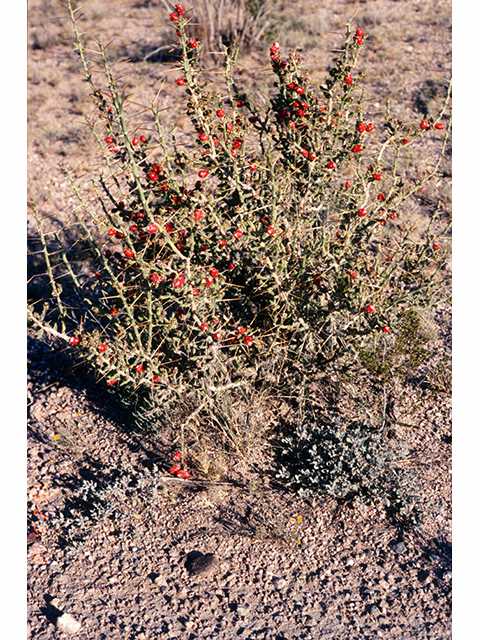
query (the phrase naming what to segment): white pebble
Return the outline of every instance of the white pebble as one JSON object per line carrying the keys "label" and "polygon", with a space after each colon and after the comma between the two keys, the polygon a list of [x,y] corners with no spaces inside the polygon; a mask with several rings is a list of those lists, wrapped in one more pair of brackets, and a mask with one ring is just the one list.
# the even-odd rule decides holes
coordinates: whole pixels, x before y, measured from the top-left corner
{"label": "white pebble", "polygon": [[167,583],[166,579],[164,575],[158,575],[154,580],[155,585],[160,586],[168,586]]}
{"label": "white pebble", "polygon": [[81,624],[76,620],[68,613],[65,613],[57,618],[56,625],[59,630],[65,633],[69,634],[73,634],[78,632],[81,628]]}

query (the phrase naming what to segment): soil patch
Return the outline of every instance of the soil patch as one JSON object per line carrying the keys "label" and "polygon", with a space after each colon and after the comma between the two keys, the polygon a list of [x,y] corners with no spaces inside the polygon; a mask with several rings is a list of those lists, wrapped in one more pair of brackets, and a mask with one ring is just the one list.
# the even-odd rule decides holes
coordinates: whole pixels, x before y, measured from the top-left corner
{"label": "soil patch", "polygon": [[[408,464],[415,468],[429,511],[421,533],[405,533],[373,508],[362,511],[327,500],[305,501],[282,490],[275,482],[273,463],[268,458],[256,472],[252,466],[247,477],[234,468],[224,481],[170,479],[167,469],[178,443],[173,436],[153,437],[136,433],[113,397],[103,394],[88,372],[74,366],[68,352],[34,339],[29,340],[28,423],[28,639],[43,640],[65,637],[60,629],[75,629],[66,614],[82,625],[75,635],[80,640],[163,638],[230,640],[234,638],[369,640],[376,637],[392,640],[447,640],[451,635],[451,394],[426,392],[419,381],[412,381],[396,408],[398,420],[415,427],[397,426],[396,435],[409,448]],[[343,37],[346,23],[356,11],[355,21],[370,35],[363,60],[371,119],[377,117],[388,98],[394,112],[406,120],[419,121],[437,105],[451,68],[451,7],[449,2],[371,0],[363,2],[315,2],[277,3],[275,37],[285,46],[297,45],[313,77],[323,78]],[[34,0],[29,3],[29,130],[28,153],[29,193],[54,228],[67,224],[74,199],[59,164],[67,164],[79,175],[95,170],[96,155],[82,115],[92,111],[72,48],[70,26],[57,2]],[[165,80],[161,98],[166,117],[175,119],[178,107],[171,63],[146,54],[165,43],[168,17],[161,3],[127,0],[92,0],[83,10],[82,24],[88,38],[114,39],[110,49],[118,69],[129,70],[132,97],[138,105],[148,105]],[[421,224],[441,202],[444,218],[450,208],[450,156],[445,157],[440,176],[414,202]],[[240,79],[254,91],[268,88],[266,53],[252,50],[240,58]],[[439,329],[434,346],[439,354],[450,354],[450,310],[446,306],[437,317]],[[406,170],[421,174],[439,146],[434,134],[420,161],[412,151]]]}

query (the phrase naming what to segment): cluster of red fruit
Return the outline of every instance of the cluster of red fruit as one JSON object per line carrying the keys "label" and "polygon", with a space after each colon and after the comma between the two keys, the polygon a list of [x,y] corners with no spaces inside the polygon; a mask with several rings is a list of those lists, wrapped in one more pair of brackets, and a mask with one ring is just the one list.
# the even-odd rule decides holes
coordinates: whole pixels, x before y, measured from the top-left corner
{"label": "cluster of red fruit", "polygon": [[[70,338],[70,344],[74,346],[78,346],[81,342],[81,338],[75,335]],[[108,345],[104,343],[100,343],[97,347],[98,353],[106,353],[108,349]],[[137,364],[134,368],[137,373],[141,375],[144,371],[144,367],[143,364]],[[113,379],[106,383],[109,387],[115,385],[118,381],[117,379]],[[153,382],[156,383],[160,382],[159,376],[153,373],[152,378]],[[110,310],[110,315],[115,315],[119,312],[115,307]]]}
{"label": "cluster of red fruit", "polygon": [[[165,280],[160,274],[150,271],[147,276],[152,284],[169,283],[176,290],[183,290],[186,284],[184,272],[178,272]],[[158,226],[155,222],[151,222],[144,228],[143,232],[139,232],[139,226],[135,224],[128,227],[131,233],[139,233],[138,239],[144,241],[148,233],[153,235],[158,232]],[[216,281],[221,275],[219,269],[215,266],[211,266],[202,282],[207,287],[213,287]],[[114,228],[110,228],[107,232],[107,236],[118,239],[124,239],[127,234]],[[270,225],[268,216],[264,216],[262,222],[265,226],[266,234],[271,237],[275,234],[275,228]],[[197,206],[194,210],[192,216],[194,221],[198,223],[204,217],[204,210]],[[128,258],[136,257],[134,251],[128,247],[124,249],[124,255]],[[128,208],[123,202],[118,204],[118,210],[128,216]],[[244,340],[245,346],[250,347],[254,341],[251,336],[245,335]],[[105,252],[106,258],[121,257],[120,253],[115,252],[115,256],[109,249]],[[236,229],[232,235],[239,241],[243,236],[242,230]],[[170,236],[174,231],[173,226],[169,221],[165,226],[166,231]],[[218,341],[223,340],[223,332],[215,331],[213,338]],[[195,297],[201,294],[200,290],[193,285],[190,294]],[[238,343],[238,336],[234,335],[227,338],[227,342]],[[178,318],[185,314],[184,310],[180,308],[175,312]],[[185,237],[186,231],[182,229],[177,232],[181,239]],[[119,312],[116,308],[110,308],[109,315],[115,315]],[[228,246],[227,240],[223,239],[218,244],[222,247]],[[235,271],[235,264],[231,263],[227,266],[230,271]],[[106,349],[106,345],[99,345],[98,350],[103,353]],[[203,333],[207,328],[207,323],[202,323],[201,329]],[[245,334],[245,329],[241,326],[238,331],[241,335]],[[74,345],[78,344],[76,336],[72,341]],[[202,245],[200,250],[206,250],[208,246]],[[139,214],[134,215],[139,219]]]}
{"label": "cluster of red fruit", "polygon": [[422,120],[420,126],[421,130],[424,131],[428,129],[433,127],[438,130],[443,130],[446,126],[442,123],[436,123],[433,125],[424,120]]}
{"label": "cluster of red fruit", "polygon": [[176,464],[173,465],[169,471],[170,474],[175,475],[179,478],[190,479],[191,476],[188,470],[182,468],[182,466],[177,462],[181,462],[185,466],[185,459],[182,452],[178,451],[173,456],[173,460]]}
{"label": "cluster of red fruit", "polygon": [[[104,138],[105,142],[108,146],[109,151],[114,152],[118,150],[115,144],[114,136],[109,135]],[[133,137],[131,141],[132,146],[135,147],[140,143],[144,144],[147,142],[147,138],[144,134],[139,137]]]}
{"label": "cluster of red fruit", "polygon": [[[237,331],[240,335],[244,337],[244,341],[247,346],[251,346],[254,341],[252,337],[246,334],[246,329],[242,326],[238,326]],[[216,331],[213,335],[214,339],[218,341],[222,340],[223,336],[222,331]],[[229,334],[227,340],[233,343],[238,343],[238,337],[234,334]],[[200,326],[201,331],[206,332],[209,328],[208,324],[204,320]],[[213,320],[214,324],[219,322],[218,318],[214,317]]]}
{"label": "cluster of red fruit", "polygon": [[180,16],[182,16],[185,12],[185,10],[183,6],[179,4],[176,4],[174,8],[175,10],[176,11],[171,13],[170,16],[171,21],[176,22],[178,22]]}
{"label": "cluster of red fruit", "polygon": [[357,28],[354,38],[354,42],[355,42],[357,46],[359,46],[363,44],[364,31],[361,28]]}
{"label": "cluster of red fruit", "polygon": [[[325,122],[328,129],[337,126],[343,112],[333,113],[327,118],[325,113],[325,106],[312,91],[306,89],[307,79],[298,75],[298,57],[290,55],[288,60],[282,60],[280,53],[280,46],[279,42],[274,42],[270,49],[271,59],[274,72],[285,82],[285,88],[293,92],[294,96],[293,102],[284,97],[276,111],[276,119],[286,127],[292,129],[300,129],[308,135],[308,122],[311,121],[320,124]],[[367,132],[371,132],[374,128],[374,124],[359,122],[357,126],[357,138],[352,143],[351,151],[355,154],[361,153],[364,149],[361,139],[358,135]],[[318,154],[315,149],[307,146],[299,151],[306,160],[312,162],[317,160]],[[358,46],[363,43],[364,31],[359,27],[355,32],[354,41]],[[346,89],[353,84],[353,75],[348,71],[343,77]],[[335,158],[327,159],[326,168],[331,171],[336,169]],[[301,96],[302,100],[298,100],[297,96]],[[318,118],[316,114],[323,114]]]}
{"label": "cluster of red fruit", "polygon": [[[154,163],[149,169],[147,175],[149,180],[153,182],[156,182],[160,180],[165,180],[165,176],[162,172],[162,170],[158,163]],[[164,188],[160,190],[166,190],[166,184]]]}
{"label": "cluster of red fruit", "polygon": [[[376,312],[374,305],[370,304],[369,304],[365,306],[364,311],[368,314],[372,314]],[[390,328],[387,324],[382,327],[382,332],[384,333],[388,333],[390,332]]]}

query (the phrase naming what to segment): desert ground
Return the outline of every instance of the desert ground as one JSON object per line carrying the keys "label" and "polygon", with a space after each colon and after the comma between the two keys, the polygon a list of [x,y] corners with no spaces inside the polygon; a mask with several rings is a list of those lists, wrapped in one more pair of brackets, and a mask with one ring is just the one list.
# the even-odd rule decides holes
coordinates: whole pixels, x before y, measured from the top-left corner
{"label": "desert ground", "polygon": [[[398,421],[416,428],[398,426],[398,435],[409,449],[408,463],[417,471],[422,493],[429,510],[421,531],[402,532],[373,508],[362,511],[337,504],[331,499],[305,500],[283,491],[275,482],[271,459],[266,455],[253,467],[239,464],[230,477],[206,478],[199,474],[188,482],[166,477],[176,440],[137,433],[112,396],[103,393],[86,369],[73,366],[69,352],[49,341],[28,337],[28,424],[27,428],[28,514],[28,637],[35,640],[75,637],[84,640],[184,639],[367,640],[446,640],[452,637],[451,598],[451,514],[451,389],[447,380],[434,392],[417,380],[409,383],[396,407]],[[435,109],[451,70],[451,3],[444,0],[377,0],[351,1],[275,2],[268,34],[287,49],[297,47],[313,77],[322,79],[342,41],[346,24],[351,18],[369,34],[362,65],[371,117],[378,117],[389,99],[393,113],[413,122]],[[54,0],[31,0],[28,9],[28,200],[34,200],[53,230],[63,226],[75,199],[59,164],[70,166],[79,177],[95,170],[98,157],[83,115],[93,110],[73,47],[73,33],[64,9]],[[163,3],[146,0],[93,0],[84,6],[80,25],[92,47],[96,37],[110,43],[109,52],[115,71],[129,77],[129,90],[137,105],[148,105],[159,90],[166,119],[178,117],[178,96],[173,87],[175,72],[165,53],[169,40],[168,13]],[[427,219],[440,201],[444,221],[451,213],[451,165],[447,154],[437,179],[428,185],[417,203],[419,219]],[[240,56],[238,75],[245,87],[268,89],[268,40],[259,40]],[[436,311],[432,348],[443,357],[451,354],[451,312],[447,302]],[[432,138],[421,158],[411,157],[411,172],[425,170],[438,150],[438,139]],[[30,209],[27,215],[29,239],[34,241],[35,225]],[[66,613],[81,625],[62,628]]]}

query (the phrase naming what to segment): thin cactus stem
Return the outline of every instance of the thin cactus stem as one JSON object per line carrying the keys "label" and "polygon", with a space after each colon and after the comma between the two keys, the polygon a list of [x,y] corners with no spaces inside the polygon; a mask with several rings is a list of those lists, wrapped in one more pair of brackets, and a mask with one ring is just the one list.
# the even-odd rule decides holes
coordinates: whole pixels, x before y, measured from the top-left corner
{"label": "thin cactus stem", "polygon": [[[143,356],[146,356],[141,338],[133,312],[124,294],[122,285],[118,282],[116,277],[108,262],[104,257],[89,229],[75,209],[74,214],[77,220],[80,224],[97,256],[103,267],[111,278],[111,281],[116,290],[117,294],[121,300],[130,319],[133,330],[136,338],[139,351]],[[85,211],[93,218],[93,215],[88,205],[85,201],[69,170],[65,166],[63,168],[78,199]]]}
{"label": "thin cactus stem", "polygon": [[39,213],[35,203],[32,203],[32,207],[34,212],[35,218],[45,260],[46,267],[56,304],[59,313],[61,324],[61,333],[65,332],[66,311],[62,303],[61,294],[61,288],[58,286],[54,276],[49,253]]}

